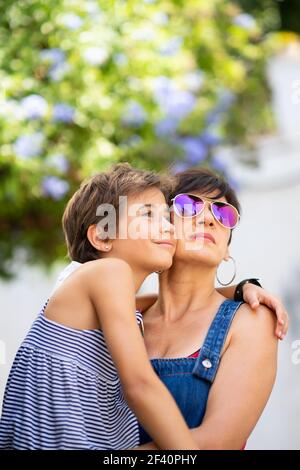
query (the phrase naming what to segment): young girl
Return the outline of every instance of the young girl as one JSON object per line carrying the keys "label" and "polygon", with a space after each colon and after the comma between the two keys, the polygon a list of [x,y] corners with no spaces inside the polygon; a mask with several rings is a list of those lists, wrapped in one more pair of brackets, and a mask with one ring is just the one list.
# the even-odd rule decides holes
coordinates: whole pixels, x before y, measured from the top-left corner
{"label": "young girl", "polygon": [[[168,210],[157,176],[152,173],[133,169],[128,164],[119,164],[109,172],[96,175],[82,185],[69,202],[63,217],[63,226],[70,258],[84,264],[69,276],[46,303],[35,321],[16,355],[6,387],[0,430],[0,449],[124,449],[137,446],[139,442],[138,419],[161,449],[197,449],[196,444],[173,398],[156,375],[148,359],[139,325],[141,318],[135,310],[135,294],[147,275],[170,267],[175,249],[172,226],[168,220]],[[103,204],[113,208],[118,218],[117,229],[124,236],[110,237],[104,236],[104,213],[98,216]],[[119,196],[127,196],[128,212],[119,204]]]}

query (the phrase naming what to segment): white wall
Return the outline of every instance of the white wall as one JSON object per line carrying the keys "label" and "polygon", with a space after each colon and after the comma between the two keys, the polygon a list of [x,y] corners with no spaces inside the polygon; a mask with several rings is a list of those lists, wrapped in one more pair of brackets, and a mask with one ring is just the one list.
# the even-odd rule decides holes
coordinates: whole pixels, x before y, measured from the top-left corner
{"label": "white wall", "polygon": [[[241,195],[244,215],[240,228],[234,236],[233,249],[239,268],[239,278],[247,277],[255,274],[261,278],[265,287],[284,298],[290,308],[291,322],[290,328],[287,338],[279,344],[279,359],[277,380],[270,400],[267,407],[248,444],[248,448],[259,449],[300,449],[300,365],[294,365],[291,358],[293,351],[290,344],[296,339],[300,339],[299,316],[297,303],[290,301],[298,296],[298,306],[300,302],[299,282],[296,276],[300,273],[300,212],[297,208],[300,198],[300,180],[299,184],[266,191],[246,192]],[[251,335],[248,342],[251,348]]]}

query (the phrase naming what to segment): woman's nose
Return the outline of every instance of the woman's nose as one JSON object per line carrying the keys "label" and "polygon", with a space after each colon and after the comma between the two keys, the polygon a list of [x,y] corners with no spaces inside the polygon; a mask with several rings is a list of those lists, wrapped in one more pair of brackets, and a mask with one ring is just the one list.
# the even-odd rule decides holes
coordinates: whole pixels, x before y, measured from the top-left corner
{"label": "woman's nose", "polygon": [[210,204],[207,202],[206,203],[203,212],[198,216],[197,223],[204,223],[205,225],[209,225],[214,223],[214,218],[212,213],[211,210]]}

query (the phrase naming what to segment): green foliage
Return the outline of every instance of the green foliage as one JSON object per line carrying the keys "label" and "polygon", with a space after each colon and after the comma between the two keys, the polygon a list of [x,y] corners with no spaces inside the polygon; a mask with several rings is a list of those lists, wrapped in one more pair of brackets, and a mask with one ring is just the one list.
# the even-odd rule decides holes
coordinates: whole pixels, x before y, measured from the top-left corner
{"label": "green foliage", "polygon": [[255,135],[270,130],[272,123],[264,74],[265,62],[268,52],[264,42],[264,29],[258,13],[255,18],[244,14],[234,2],[220,0],[111,0],[107,1],[51,0],[5,1],[5,8],[0,14],[0,232],[0,276],[10,276],[11,263],[19,248],[25,248],[28,260],[48,266],[65,253],[60,221],[65,203],[83,179],[115,162],[126,161],[143,168],[176,170],[198,164],[212,165],[218,169],[217,146],[220,142],[249,143]]}

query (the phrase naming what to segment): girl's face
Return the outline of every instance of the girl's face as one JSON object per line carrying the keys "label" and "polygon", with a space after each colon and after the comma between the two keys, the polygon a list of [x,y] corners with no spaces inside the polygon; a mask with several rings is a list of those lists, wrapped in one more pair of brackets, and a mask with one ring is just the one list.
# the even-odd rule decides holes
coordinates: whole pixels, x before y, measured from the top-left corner
{"label": "girl's face", "polygon": [[111,241],[112,248],[109,255],[119,257],[125,260],[133,267],[150,272],[158,271],[167,269],[171,266],[176,244],[174,237],[174,227],[170,220],[170,213],[163,194],[158,188],[150,188],[138,195],[127,197],[127,210],[121,209],[120,213],[118,234],[116,239]]}
{"label": "girl's face", "polygon": [[[189,218],[182,218],[173,212],[173,219],[175,227],[177,240],[177,244],[173,262],[180,261],[186,263],[196,264],[200,263],[207,266],[216,267],[224,260],[228,259],[229,255],[229,251],[228,244],[231,230],[222,226],[214,217],[211,212],[210,205],[206,203],[203,212],[199,215]],[[193,194],[198,195],[205,200],[211,200],[216,196],[215,192],[204,194],[199,191],[193,191]],[[226,202],[226,198],[222,197],[218,201]]]}

